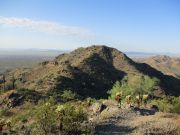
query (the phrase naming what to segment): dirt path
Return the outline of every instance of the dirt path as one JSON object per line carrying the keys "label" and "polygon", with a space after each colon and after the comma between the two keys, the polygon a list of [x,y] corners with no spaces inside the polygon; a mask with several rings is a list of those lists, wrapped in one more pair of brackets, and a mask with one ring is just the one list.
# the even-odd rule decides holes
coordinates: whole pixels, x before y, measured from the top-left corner
{"label": "dirt path", "polygon": [[120,109],[117,111],[111,113],[116,113],[113,116],[105,120],[100,121],[96,126],[95,129],[94,135],[129,135],[133,133],[135,129],[133,125],[131,124],[132,120],[137,117],[141,117],[145,115],[153,115],[155,112],[151,110],[145,109],[138,109],[130,108],[128,109]]}

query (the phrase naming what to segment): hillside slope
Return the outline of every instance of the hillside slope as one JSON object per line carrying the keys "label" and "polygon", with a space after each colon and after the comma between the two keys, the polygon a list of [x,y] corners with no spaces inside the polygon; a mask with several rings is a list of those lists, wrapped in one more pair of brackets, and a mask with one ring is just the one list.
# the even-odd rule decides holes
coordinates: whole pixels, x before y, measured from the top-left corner
{"label": "hillside slope", "polygon": [[46,61],[39,64],[36,68],[30,69],[18,69],[12,72],[7,75],[7,80],[11,80],[13,75],[15,79],[15,83],[18,88],[24,87],[30,89],[34,89],[38,91],[49,91],[53,90],[60,91],[67,89],[71,89],[71,90],[76,92],[80,95],[84,97],[89,96],[99,98],[103,98],[107,97],[107,92],[117,80],[121,80],[125,75],[129,74],[148,75],[152,77],[157,77],[161,81],[160,85],[161,89],[167,94],[174,95],[180,95],[179,89],[180,87],[180,80],[171,76],[167,76],[146,64],[140,64],[135,62],[129,58],[124,54],[116,49],[103,46],[92,46],[90,47],[77,49],[67,54],[62,54],[58,56],[52,61]]}
{"label": "hillside slope", "polygon": [[175,77],[180,78],[180,58],[175,58],[167,56],[156,56],[152,57],[144,59],[138,60],[139,62],[143,62],[148,64],[160,71],[164,73],[164,74],[171,75]]}

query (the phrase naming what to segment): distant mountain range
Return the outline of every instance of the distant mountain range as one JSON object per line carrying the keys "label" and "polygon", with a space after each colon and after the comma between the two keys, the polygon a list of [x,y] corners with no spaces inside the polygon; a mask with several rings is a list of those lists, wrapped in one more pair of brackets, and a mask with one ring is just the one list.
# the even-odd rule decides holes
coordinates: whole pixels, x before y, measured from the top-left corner
{"label": "distant mountain range", "polygon": [[[0,55],[33,55],[31,54],[36,55],[45,55],[56,56],[60,54],[61,53],[67,52],[71,52],[72,50],[50,49],[40,49],[36,48],[22,49],[4,49],[0,48]],[[180,56],[180,54],[173,53],[159,52],[161,53],[145,52],[131,52],[125,51],[127,52],[122,52],[125,53],[127,56],[132,57],[149,57],[159,55],[164,55],[176,57],[174,56]]]}
{"label": "distant mountain range", "polygon": [[31,56],[50,56],[50,57],[54,56],[54,57],[62,53],[67,52],[69,51],[63,50],[59,50],[51,49],[53,50],[47,49],[0,49],[0,55],[13,56],[18,56],[16,55],[21,56],[28,56],[26,55]]}
{"label": "distant mountain range", "polygon": [[174,57],[180,56],[180,54],[170,53],[162,53],[164,52],[158,53],[154,53],[140,52],[124,52],[126,55],[132,58],[142,58],[147,57],[145,58],[159,55],[164,55]]}

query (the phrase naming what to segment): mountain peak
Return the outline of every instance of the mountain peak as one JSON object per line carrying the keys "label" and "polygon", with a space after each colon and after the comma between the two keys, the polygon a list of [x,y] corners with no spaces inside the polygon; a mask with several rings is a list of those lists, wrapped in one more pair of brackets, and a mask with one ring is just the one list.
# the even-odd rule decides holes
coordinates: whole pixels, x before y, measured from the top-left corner
{"label": "mountain peak", "polygon": [[119,59],[119,61],[123,62],[132,62],[132,60],[125,55],[125,54],[114,48],[109,47],[104,45],[92,45],[92,46],[84,48],[82,47],[75,50],[67,54],[63,54],[58,56],[56,59],[57,60],[62,62],[63,61],[69,62],[70,64],[75,65],[82,63],[88,59],[89,60],[97,59],[97,57],[102,59],[107,62],[112,63],[113,63],[114,59]]}
{"label": "mountain peak", "polygon": [[[148,75],[152,77],[155,77],[161,80],[162,87],[168,93],[176,94],[179,89],[176,85],[180,83],[179,81],[165,75],[146,64],[140,64],[135,62],[118,50],[114,48],[109,47],[102,45],[94,45],[89,47],[83,48],[79,48],[69,53],[62,54],[57,57],[52,61],[44,62],[35,68],[28,70],[16,71],[13,73],[15,78],[19,81],[17,87],[21,87],[25,88],[34,89],[38,91],[49,91],[53,89],[59,91],[69,89],[75,92],[84,97],[88,96],[92,97],[101,98],[107,97],[107,91],[112,88],[113,84],[118,80],[120,80],[125,76],[129,74],[142,75]],[[173,80],[172,85],[173,86],[169,86],[167,82],[171,81]]]}
{"label": "mountain peak", "polygon": [[156,55],[158,56],[154,56],[153,59],[155,59],[163,61],[167,61],[171,60],[171,57],[166,55]]}

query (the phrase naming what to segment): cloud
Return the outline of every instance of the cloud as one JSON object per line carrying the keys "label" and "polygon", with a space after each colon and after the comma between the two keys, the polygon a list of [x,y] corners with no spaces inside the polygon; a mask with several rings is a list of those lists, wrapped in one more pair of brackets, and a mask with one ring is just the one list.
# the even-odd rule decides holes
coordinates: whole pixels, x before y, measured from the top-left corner
{"label": "cloud", "polygon": [[65,35],[69,36],[86,37],[90,37],[94,36],[94,33],[89,30],[79,27],[63,25],[56,22],[46,21],[41,21],[33,20],[28,18],[24,18],[8,17],[4,17],[0,16],[0,25],[2,25],[14,27],[24,28],[29,29],[34,31],[38,31],[52,34]]}

